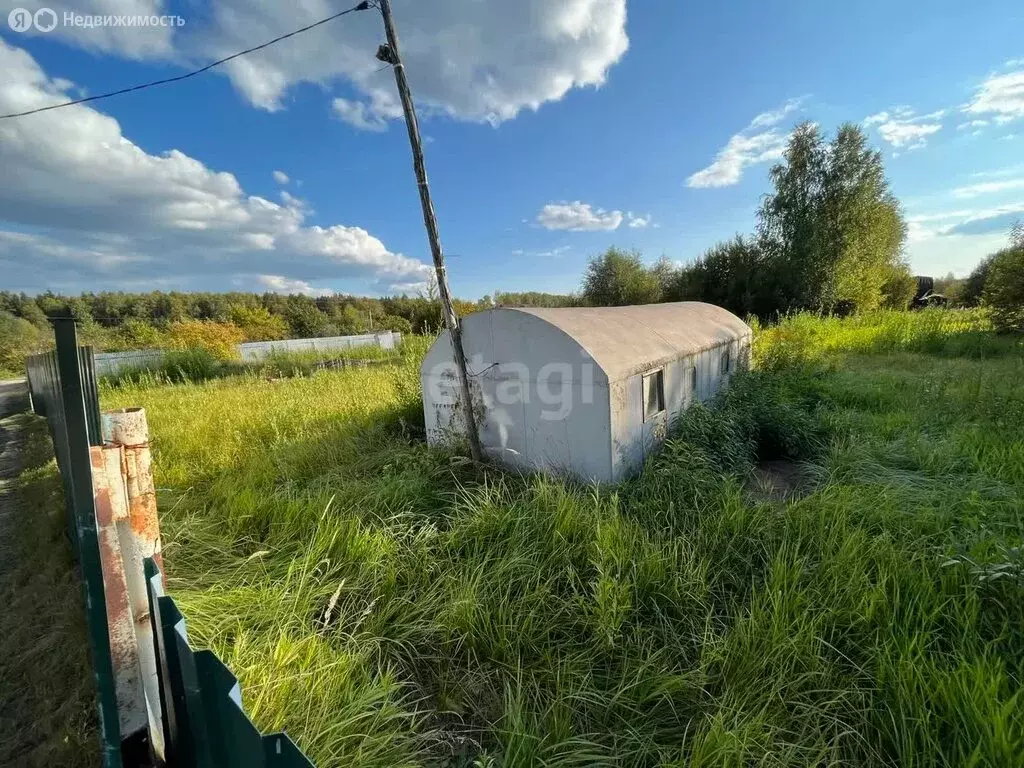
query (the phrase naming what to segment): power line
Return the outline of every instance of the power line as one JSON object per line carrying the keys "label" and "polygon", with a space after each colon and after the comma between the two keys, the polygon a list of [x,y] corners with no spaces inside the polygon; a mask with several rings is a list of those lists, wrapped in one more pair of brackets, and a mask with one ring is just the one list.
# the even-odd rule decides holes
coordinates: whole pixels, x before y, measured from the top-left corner
{"label": "power line", "polygon": [[364,0],[355,6],[327,17],[261,44],[222,58],[203,67],[178,76],[149,82],[114,91],[21,112],[1,115],[0,119],[16,118],[79,104],[90,102],[188,79],[234,59],[261,50],[279,42],[310,30],[353,12],[367,10],[372,6],[368,0]]}

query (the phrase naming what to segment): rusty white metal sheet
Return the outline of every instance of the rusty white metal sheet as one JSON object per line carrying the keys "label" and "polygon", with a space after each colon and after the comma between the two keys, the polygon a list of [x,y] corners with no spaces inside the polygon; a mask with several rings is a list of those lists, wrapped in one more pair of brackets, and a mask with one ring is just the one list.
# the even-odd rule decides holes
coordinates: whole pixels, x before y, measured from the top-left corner
{"label": "rusty white metal sheet", "polygon": [[112,479],[108,473],[105,453],[103,447],[92,447],[90,452],[96,515],[96,524],[101,563],[111,656],[115,682],[115,689],[121,733],[124,738],[148,726],[148,718],[141,678],[141,673],[131,605],[112,498],[118,491],[120,472]]}
{"label": "rusty white metal sheet", "polygon": [[160,533],[147,421],[144,408],[129,408],[102,414],[104,438],[121,455],[117,472],[122,481],[125,493],[125,514],[117,525],[121,552],[124,562],[126,587],[132,609],[139,664],[150,726],[150,741],[158,755],[163,755],[160,694],[154,638],[151,624],[144,562],[146,558],[153,558],[163,574]]}

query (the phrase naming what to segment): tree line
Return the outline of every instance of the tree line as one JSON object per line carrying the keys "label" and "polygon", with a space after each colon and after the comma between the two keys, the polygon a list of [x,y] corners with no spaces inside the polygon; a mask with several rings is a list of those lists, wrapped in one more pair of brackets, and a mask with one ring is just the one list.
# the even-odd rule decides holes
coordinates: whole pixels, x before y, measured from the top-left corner
{"label": "tree line", "polygon": [[[0,370],[12,373],[20,370],[25,355],[49,345],[51,337],[50,318],[71,317],[78,321],[80,338],[102,350],[161,348],[182,348],[197,344],[218,351],[230,349],[239,342],[352,335],[382,331],[424,334],[434,333],[443,327],[443,316],[433,288],[428,287],[422,295],[375,298],[341,295],[315,297],[271,293],[155,292],[143,293],[105,292],[68,296],[47,292],[37,295],[0,291]],[[565,306],[579,303],[579,297],[535,292],[499,292],[476,301],[453,300],[459,315],[496,306]]]}
{"label": "tree line", "polygon": [[[764,321],[798,310],[840,315],[881,308],[906,309],[918,293],[919,283],[903,256],[907,230],[900,205],[886,181],[881,153],[870,148],[862,130],[854,124],[843,124],[830,140],[815,124],[808,122],[795,127],[782,159],[770,170],[771,191],[764,196],[758,211],[756,232],[716,244],[691,264],[676,266],[664,258],[647,267],[639,253],[611,249],[590,261],[583,279],[582,300],[591,305],[625,305],[669,301],[696,300],[720,305],[743,317],[755,316]],[[951,275],[934,282],[933,290],[951,304],[967,306],[990,305],[996,329],[1024,331],[1024,225],[1017,224],[1011,233],[1011,246],[984,259],[966,280],[957,280]]]}

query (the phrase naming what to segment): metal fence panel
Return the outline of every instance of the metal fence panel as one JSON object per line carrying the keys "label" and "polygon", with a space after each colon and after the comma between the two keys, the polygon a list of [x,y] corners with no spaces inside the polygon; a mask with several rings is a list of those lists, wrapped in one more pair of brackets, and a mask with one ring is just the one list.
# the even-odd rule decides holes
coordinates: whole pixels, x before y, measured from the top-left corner
{"label": "metal fence panel", "polygon": [[148,557],[145,564],[153,625],[160,667],[167,765],[204,768],[315,768],[309,760],[286,734],[280,733],[262,735],[244,711],[238,680],[213,652],[206,650],[195,651],[190,646],[184,619],[171,598],[164,594],[161,572],[154,560]]}
{"label": "metal fence panel", "polygon": [[130,370],[153,367],[162,363],[166,354],[163,350],[130,350],[119,352],[103,352],[95,354],[95,369],[98,377],[111,375]]}
{"label": "metal fence panel", "polygon": [[121,738],[110,648],[102,570],[97,532],[90,452],[91,438],[99,439],[98,403],[91,371],[84,370],[92,352],[84,353],[78,348],[75,322],[71,320],[54,320],[56,350],[31,357],[26,361],[35,412],[46,414],[65,491],[68,533],[73,545],[84,590],[90,651],[96,689],[99,725],[104,766],[112,768],[121,766]]}

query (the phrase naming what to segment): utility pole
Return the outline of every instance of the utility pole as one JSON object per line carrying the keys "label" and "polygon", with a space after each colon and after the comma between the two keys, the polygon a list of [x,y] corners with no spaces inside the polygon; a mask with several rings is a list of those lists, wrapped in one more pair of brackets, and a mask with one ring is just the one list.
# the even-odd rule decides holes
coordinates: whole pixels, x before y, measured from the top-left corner
{"label": "utility pole", "polygon": [[466,359],[462,341],[460,322],[453,308],[438,228],[427,179],[421,139],[415,110],[404,67],[401,58],[389,0],[377,0],[384,21],[387,43],[378,49],[377,58],[392,65],[406,121],[425,224],[429,240],[446,327],[449,332],[457,367],[461,393],[465,411],[466,428],[472,459],[480,462],[484,458],[473,410]]}

